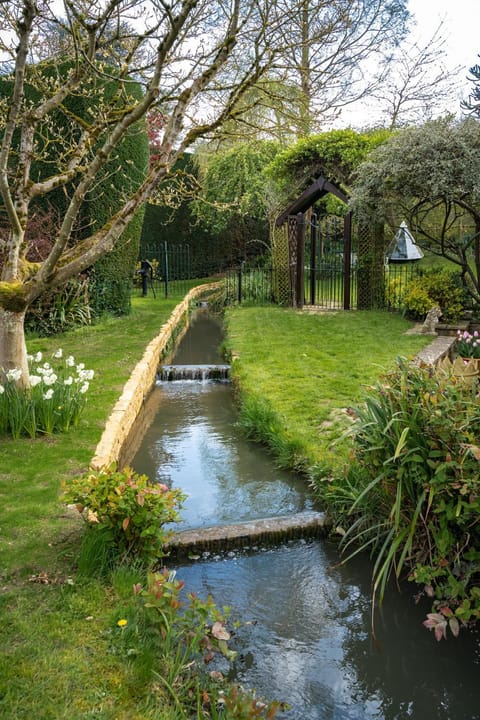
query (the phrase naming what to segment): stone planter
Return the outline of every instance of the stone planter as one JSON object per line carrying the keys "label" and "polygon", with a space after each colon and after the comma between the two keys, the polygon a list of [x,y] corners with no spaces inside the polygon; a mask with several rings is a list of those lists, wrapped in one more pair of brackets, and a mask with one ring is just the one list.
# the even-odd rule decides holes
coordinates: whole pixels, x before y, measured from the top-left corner
{"label": "stone planter", "polygon": [[464,358],[457,355],[452,362],[453,374],[466,380],[472,381],[480,375],[480,359],[476,358]]}

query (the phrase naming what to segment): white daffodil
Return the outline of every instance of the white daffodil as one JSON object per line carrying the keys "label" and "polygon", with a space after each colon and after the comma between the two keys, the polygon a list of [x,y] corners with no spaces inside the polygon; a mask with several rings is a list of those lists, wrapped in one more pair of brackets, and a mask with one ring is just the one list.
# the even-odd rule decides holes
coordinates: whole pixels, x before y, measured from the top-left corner
{"label": "white daffodil", "polygon": [[57,380],[57,376],[55,373],[51,372],[49,373],[44,375],[43,380],[44,384],[48,386],[54,385]]}
{"label": "white daffodil", "polygon": [[29,378],[29,382],[31,387],[35,387],[37,385],[42,382],[42,377],[38,375],[30,375]]}
{"label": "white daffodil", "polygon": [[43,399],[46,400],[50,400],[53,396],[54,392],[53,389],[50,389],[46,391],[47,392],[43,395]]}
{"label": "white daffodil", "polygon": [[21,378],[22,374],[22,370],[18,368],[17,368],[9,370],[6,374],[6,378],[7,380],[16,382],[17,381]]}
{"label": "white daffodil", "polygon": [[62,348],[60,348],[53,354],[53,358],[57,359],[61,359],[63,355],[63,351]]}

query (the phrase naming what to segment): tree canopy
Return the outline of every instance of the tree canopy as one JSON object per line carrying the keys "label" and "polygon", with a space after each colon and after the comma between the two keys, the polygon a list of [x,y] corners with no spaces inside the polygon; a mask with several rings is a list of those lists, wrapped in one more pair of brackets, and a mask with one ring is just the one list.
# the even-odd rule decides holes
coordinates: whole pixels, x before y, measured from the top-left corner
{"label": "tree canopy", "polygon": [[348,194],[356,169],[367,156],[370,151],[389,137],[389,131],[379,130],[359,133],[351,129],[334,130],[304,138],[277,155],[267,169],[267,174],[276,184],[277,190],[284,204],[291,200],[308,186],[316,177],[323,175],[335,183]]}
{"label": "tree canopy", "polygon": [[[62,15],[56,13],[56,5],[25,0],[14,0],[2,4],[0,48],[4,70],[12,80],[10,93],[0,101],[0,194],[6,229],[0,240],[0,369],[21,368],[23,383],[28,383],[23,321],[27,307],[48,289],[59,286],[91,266],[114,247],[137,210],[168,177],[172,165],[196,140],[213,132],[236,111],[245,92],[266,73],[282,46],[281,26],[287,21],[286,12],[295,12],[294,5],[280,7],[277,1],[265,5],[259,0],[234,0],[229,4],[199,0],[175,0],[171,4],[128,0],[64,0]],[[156,157],[139,185],[133,189],[127,185],[107,218],[77,234],[84,203],[98,192],[99,179],[105,179],[120,143],[142,117],[154,108],[164,119],[156,149]],[[54,234],[49,255],[34,264],[27,259],[26,229],[39,199],[47,199],[63,191],[66,205]],[[68,59],[68,72],[53,72],[47,77],[40,71],[47,56],[55,69]],[[84,99],[88,109],[85,115],[74,112],[71,100]],[[39,176],[35,169],[41,162],[49,162],[49,172]],[[132,81],[143,88],[138,97],[131,91]],[[129,174],[129,167],[117,167],[114,172]],[[105,88],[105,92],[92,93],[92,86]],[[65,123],[57,124],[59,113],[65,115]],[[115,79],[116,91],[110,92],[110,80]],[[27,83],[32,90],[31,99],[26,96]],[[56,35],[62,42],[49,42]]]}
{"label": "tree canopy", "polygon": [[208,156],[204,165],[202,185],[203,187],[202,200],[197,203],[197,214],[209,228],[218,231],[223,231],[234,221],[243,217],[265,222],[269,209],[269,201],[265,169],[279,151],[279,145],[273,141],[238,142],[236,145]]}
{"label": "tree canopy", "polygon": [[451,116],[394,133],[389,140],[372,151],[358,170],[352,192],[351,206],[356,216],[366,223],[382,223],[386,220],[394,229],[404,218],[408,221],[420,245],[460,266],[465,285],[473,300],[478,304],[480,300],[480,122],[472,118],[459,121]]}

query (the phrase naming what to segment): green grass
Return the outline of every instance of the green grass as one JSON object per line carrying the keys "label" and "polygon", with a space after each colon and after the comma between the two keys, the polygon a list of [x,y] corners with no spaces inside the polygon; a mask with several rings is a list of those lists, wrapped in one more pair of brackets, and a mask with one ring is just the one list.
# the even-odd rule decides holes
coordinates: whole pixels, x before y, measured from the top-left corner
{"label": "green grass", "polygon": [[230,350],[240,355],[234,366],[234,374],[241,386],[244,406],[243,419],[253,437],[271,444],[281,463],[303,468],[317,466],[327,472],[340,469],[348,457],[348,444],[339,440],[348,423],[347,409],[359,401],[367,385],[375,381],[385,368],[391,367],[398,356],[413,356],[432,339],[424,336],[404,334],[410,324],[399,316],[382,312],[330,312],[322,314],[310,314],[277,308],[250,308],[229,310],[227,318]]}
{"label": "green grass", "polygon": [[0,643],[0,716],[14,720],[33,718],[37,720],[99,718],[103,720],[176,718],[170,703],[160,691],[157,695],[139,681],[132,664],[111,651],[111,633],[115,631],[115,614],[131,594],[131,586],[123,597],[109,583],[81,580],[75,577],[75,564],[82,526],[69,516],[59,500],[62,479],[80,472],[88,467],[108,416],[133,368],[141,357],[147,344],[156,334],[182,296],[173,295],[168,299],[134,298],[131,316],[107,319],[96,325],[52,338],[26,340],[29,352],[42,351],[47,357],[60,347],[95,372],[79,427],[67,434],[30,440],[0,439]]}

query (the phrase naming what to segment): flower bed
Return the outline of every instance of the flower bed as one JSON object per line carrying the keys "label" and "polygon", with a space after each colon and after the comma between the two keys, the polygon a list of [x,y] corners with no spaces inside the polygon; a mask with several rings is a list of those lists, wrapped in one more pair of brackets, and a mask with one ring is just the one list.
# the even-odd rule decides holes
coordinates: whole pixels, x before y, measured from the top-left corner
{"label": "flower bed", "polygon": [[64,432],[77,425],[86,401],[86,394],[94,374],[93,370],[87,370],[82,362],[77,364],[73,356],[63,357],[63,352],[61,348],[52,355],[51,362],[42,362],[43,358],[41,353],[28,356],[29,372],[29,388],[20,388],[18,382],[23,372],[19,369],[10,370],[4,374],[3,381],[0,385],[0,435],[11,435],[15,440],[21,436],[35,437],[39,434],[46,433]]}

